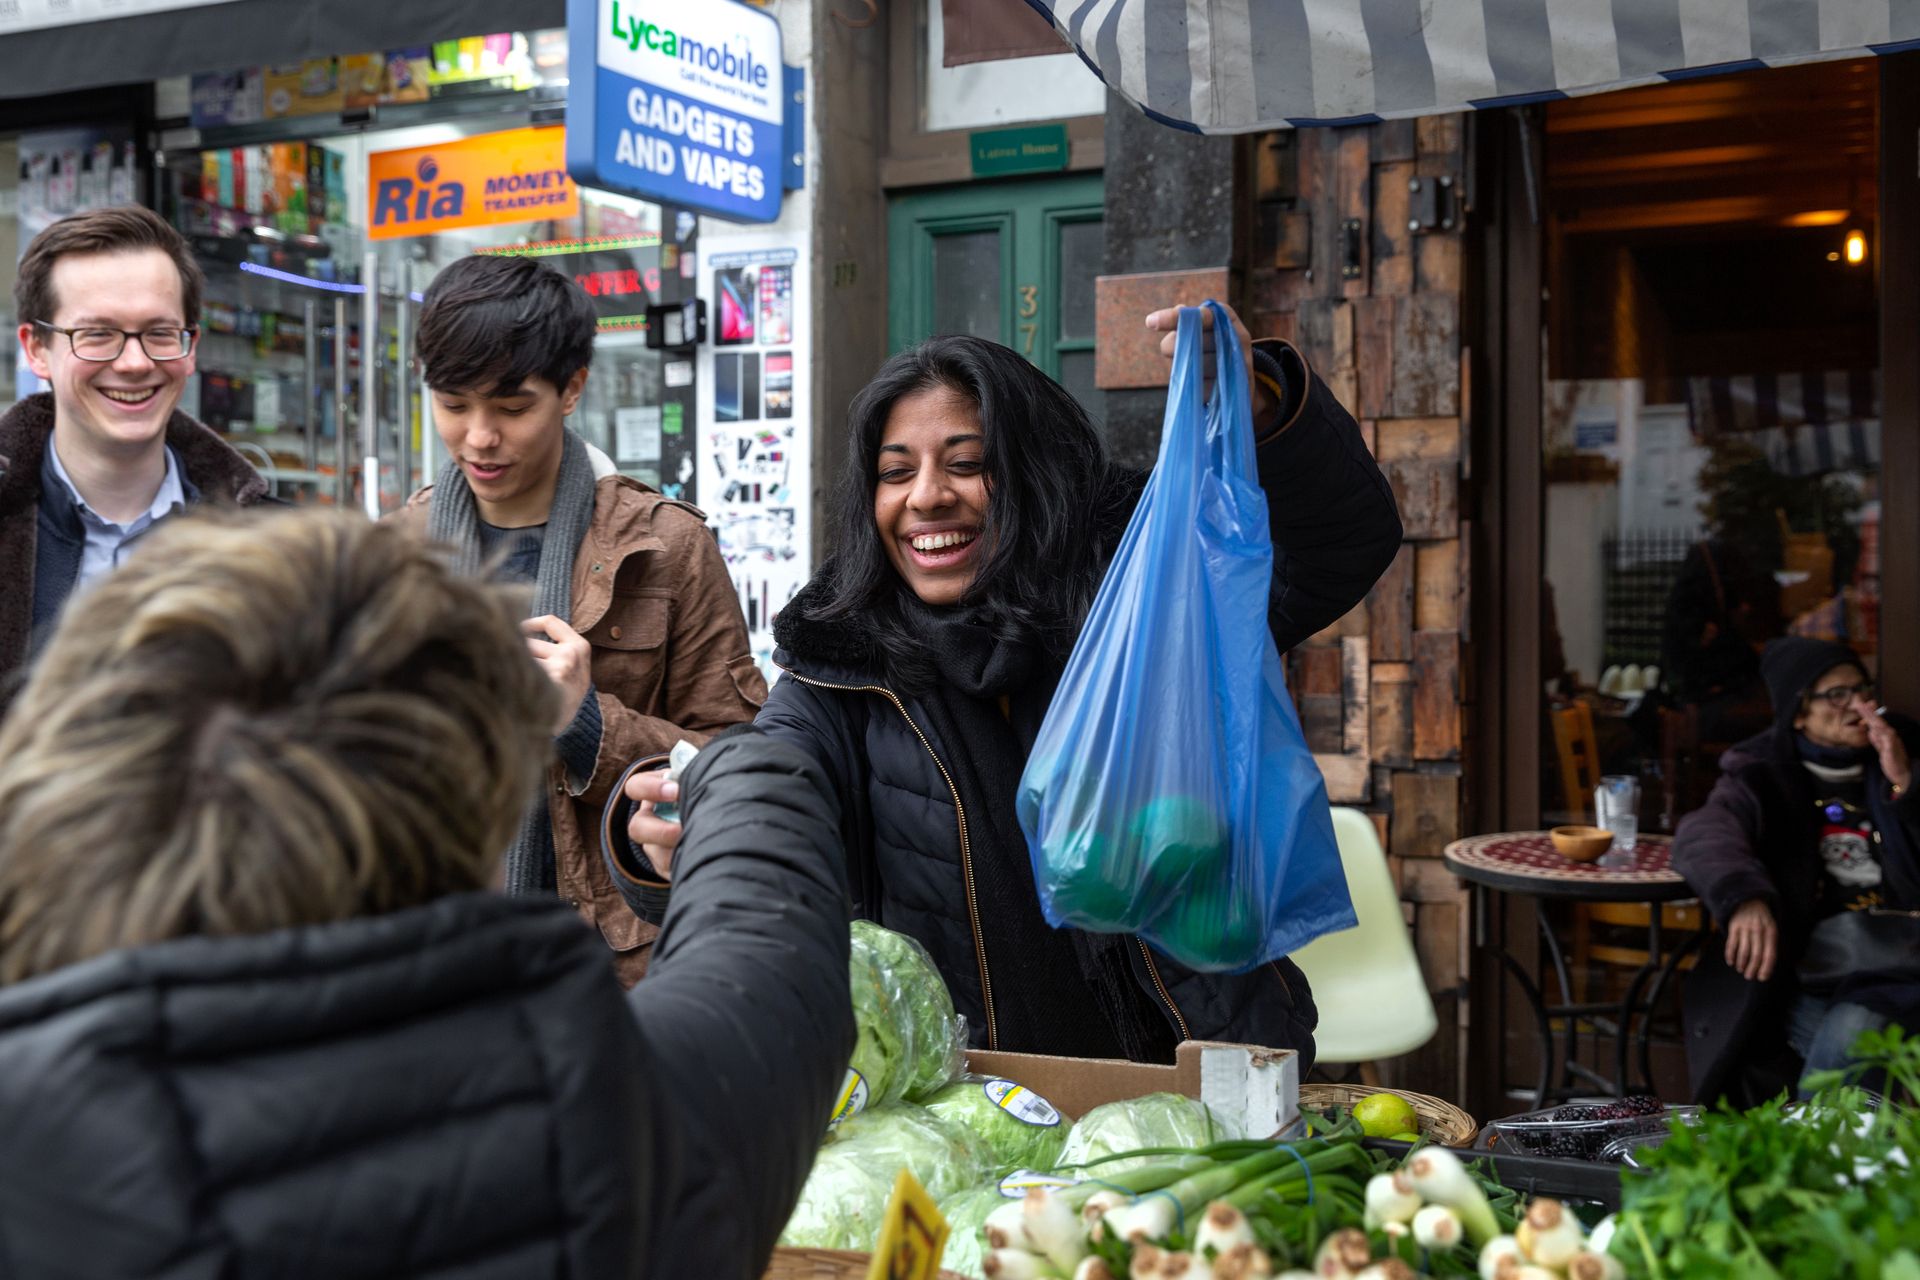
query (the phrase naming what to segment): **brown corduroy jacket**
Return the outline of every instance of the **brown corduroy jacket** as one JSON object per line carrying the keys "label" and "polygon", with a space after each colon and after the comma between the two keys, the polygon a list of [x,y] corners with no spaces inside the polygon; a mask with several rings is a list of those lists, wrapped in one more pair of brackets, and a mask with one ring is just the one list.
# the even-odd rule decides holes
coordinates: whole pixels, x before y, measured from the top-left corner
{"label": "brown corduroy jacket", "polygon": [[[575,559],[570,623],[592,646],[591,670],[603,726],[597,761],[584,789],[573,788],[557,758],[550,766],[546,779],[559,893],[599,930],[615,956],[615,969],[628,987],[642,977],[658,929],[635,916],[611,882],[597,843],[598,817],[625,767],[637,758],[666,752],[682,737],[698,745],[723,728],[752,719],[768,695],[764,678],[750,655],[744,617],[718,546],[697,508],[664,496],[631,478],[608,473],[595,480],[595,513]],[[425,538],[431,486],[417,492],[392,520],[417,536]]]}

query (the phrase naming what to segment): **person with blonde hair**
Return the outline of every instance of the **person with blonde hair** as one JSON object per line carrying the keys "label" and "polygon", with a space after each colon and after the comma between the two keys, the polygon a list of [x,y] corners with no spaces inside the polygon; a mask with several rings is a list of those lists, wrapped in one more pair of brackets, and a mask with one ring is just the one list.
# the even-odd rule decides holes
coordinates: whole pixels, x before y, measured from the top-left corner
{"label": "person with blonde hair", "polygon": [[190,517],[155,531],[150,548],[71,605],[0,732],[0,1274],[16,1280],[63,1277],[684,1276],[758,1277],[803,1180],[853,1043],[837,809],[817,765],[751,730],[714,741],[688,773],[678,888],[648,981],[624,995],[593,932],[561,901],[491,891],[547,760],[558,695],[519,637],[524,598],[452,571],[439,553],[393,528],[308,510],[236,522]]}

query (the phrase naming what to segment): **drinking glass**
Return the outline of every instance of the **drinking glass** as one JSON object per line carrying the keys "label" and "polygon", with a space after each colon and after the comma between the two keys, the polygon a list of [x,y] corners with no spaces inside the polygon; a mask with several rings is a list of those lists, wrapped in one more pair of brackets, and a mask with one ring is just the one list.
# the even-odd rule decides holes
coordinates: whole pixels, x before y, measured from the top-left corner
{"label": "drinking glass", "polygon": [[1602,777],[1595,791],[1596,819],[1600,827],[1613,833],[1614,839],[1610,851],[1599,860],[1599,865],[1609,867],[1632,865],[1637,837],[1640,790],[1637,777],[1630,775],[1607,775]]}

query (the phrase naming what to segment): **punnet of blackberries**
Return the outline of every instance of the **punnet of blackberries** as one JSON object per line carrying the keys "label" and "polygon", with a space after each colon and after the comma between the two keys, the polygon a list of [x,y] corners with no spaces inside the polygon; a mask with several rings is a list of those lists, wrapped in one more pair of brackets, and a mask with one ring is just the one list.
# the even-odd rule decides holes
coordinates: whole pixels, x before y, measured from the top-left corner
{"label": "punnet of blackberries", "polygon": [[1667,1109],[1659,1098],[1649,1095],[1637,1095],[1602,1103],[1572,1103],[1495,1123],[1494,1127],[1513,1150],[1528,1154],[1589,1160],[1597,1159],[1609,1143],[1628,1135],[1665,1130]]}

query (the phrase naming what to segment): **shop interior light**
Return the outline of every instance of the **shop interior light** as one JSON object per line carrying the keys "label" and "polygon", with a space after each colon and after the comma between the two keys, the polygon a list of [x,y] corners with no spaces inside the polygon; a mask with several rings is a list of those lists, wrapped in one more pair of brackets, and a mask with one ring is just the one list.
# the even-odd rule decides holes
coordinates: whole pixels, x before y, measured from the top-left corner
{"label": "shop interior light", "polygon": [[1792,227],[1820,227],[1840,225],[1849,219],[1849,211],[1844,209],[1821,209],[1806,211],[1792,215],[1786,219],[1785,225]]}
{"label": "shop interior light", "polygon": [[1867,242],[1863,231],[1856,229],[1847,233],[1844,252],[1846,260],[1849,264],[1858,265],[1867,258]]}
{"label": "shop interior light", "polygon": [[323,280],[250,262],[242,262],[237,265],[240,271],[292,284],[310,287],[328,291],[351,294],[361,294],[365,292],[364,286],[360,284]]}

